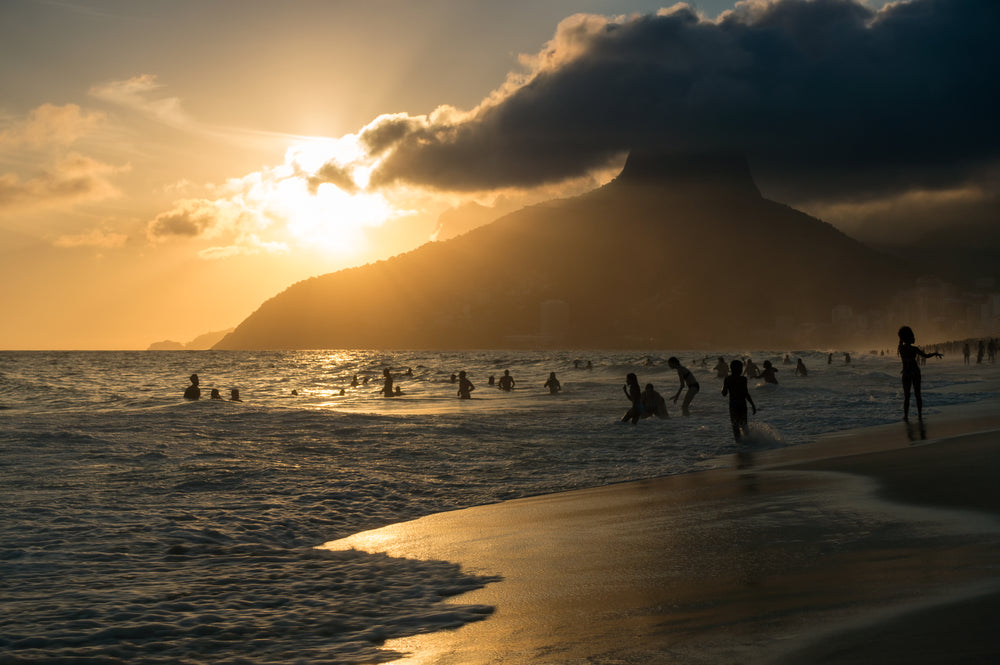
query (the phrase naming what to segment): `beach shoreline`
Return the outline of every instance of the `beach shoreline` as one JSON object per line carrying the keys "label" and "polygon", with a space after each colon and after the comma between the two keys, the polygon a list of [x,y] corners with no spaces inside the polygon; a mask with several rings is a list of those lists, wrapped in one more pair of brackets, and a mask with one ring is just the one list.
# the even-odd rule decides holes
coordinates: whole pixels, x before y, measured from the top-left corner
{"label": "beach shoreline", "polygon": [[[922,422],[899,423],[828,435],[811,444],[735,454],[726,468],[534,497],[433,515],[325,544],[330,549],[354,548],[393,556],[454,561],[471,573],[500,576],[502,580],[448,601],[494,607],[492,616],[461,628],[389,641],[385,647],[406,656],[395,663],[567,663],[870,662],[893,662],[888,644],[897,650],[896,662],[921,662],[904,649],[908,633],[931,634],[927,624],[953,625],[940,617],[1000,605],[1000,572],[994,564],[1000,533],[1000,493],[992,485],[1000,470],[1000,407],[991,401],[936,410]],[[989,629],[948,645],[949,662],[962,662],[962,654],[1000,653]],[[971,617],[961,625],[968,631],[981,624]]]}

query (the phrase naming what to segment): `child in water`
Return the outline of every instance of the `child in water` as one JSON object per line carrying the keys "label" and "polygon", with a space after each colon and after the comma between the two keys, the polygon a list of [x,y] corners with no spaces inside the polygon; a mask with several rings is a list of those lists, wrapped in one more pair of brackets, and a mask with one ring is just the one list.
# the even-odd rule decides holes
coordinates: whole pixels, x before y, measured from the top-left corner
{"label": "child in water", "polygon": [[917,358],[943,357],[940,352],[927,353],[915,346],[915,334],[909,326],[903,326],[898,330],[899,344],[897,352],[902,361],[902,369],[901,373],[904,396],[904,420],[908,420],[911,387],[915,398],[918,414],[918,418],[922,418],[921,375]]}
{"label": "child in water", "polygon": [[729,396],[729,408],[731,424],[735,440],[740,441],[742,433],[746,428],[748,420],[747,409],[747,402],[751,405],[754,414],[756,414],[756,407],[749,392],[747,378],[742,376],[743,370],[742,362],[734,359],[730,364],[731,373],[723,380],[722,396]]}

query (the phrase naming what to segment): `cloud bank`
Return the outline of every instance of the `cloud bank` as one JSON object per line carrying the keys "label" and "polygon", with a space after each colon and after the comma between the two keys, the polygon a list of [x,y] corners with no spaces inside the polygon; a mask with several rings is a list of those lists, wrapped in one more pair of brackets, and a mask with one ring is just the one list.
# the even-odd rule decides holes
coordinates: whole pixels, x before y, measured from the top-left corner
{"label": "cloud bank", "polygon": [[780,0],[776,2],[744,2],[712,21],[683,4],[657,14],[611,18],[580,14],[565,19],[540,53],[521,59],[524,66],[475,109],[465,114],[445,106],[429,116],[390,115],[379,117],[358,135],[371,154],[382,159],[370,179],[373,187],[402,182],[443,190],[468,191],[535,186],[574,177],[632,148],[653,146],[671,150],[738,149],[748,155],[757,172],[766,172],[798,189],[798,200],[842,195],[879,196],[931,184],[938,187],[961,181],[1000,155],[1000,137],[995,120],[1000,50],[992,46],[993,32],[1000,23],[1000,4],[992,0],[917,0],[889,5],[877,12],[850,0]]}

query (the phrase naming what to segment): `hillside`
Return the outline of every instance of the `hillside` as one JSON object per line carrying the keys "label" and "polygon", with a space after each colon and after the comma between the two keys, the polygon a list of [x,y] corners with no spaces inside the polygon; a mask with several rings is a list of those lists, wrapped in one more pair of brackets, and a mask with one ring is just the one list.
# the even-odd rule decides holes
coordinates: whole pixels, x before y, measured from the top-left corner
{"label": "hillside", "polygon": [[[744,159],[730,156],[670,156],[632,153],[618,179],[585,195],[524,208],[458,237],[426,245],[391,259],[302,281],[269,300],[214,347],[223,349],[320,348],[497,348],[536,344],[583,348],[660,347],[673,348],[776,343],[774,325],[779,316],[799,322],[829,322],[831,308],[845,303],[859,310],[885,306],[890,295],[910,282],[911,276],[891,259],[851,239],[830,225],[760,196]],[[552,337],[539,340],[541,303],[560,300],[569,322]]]}

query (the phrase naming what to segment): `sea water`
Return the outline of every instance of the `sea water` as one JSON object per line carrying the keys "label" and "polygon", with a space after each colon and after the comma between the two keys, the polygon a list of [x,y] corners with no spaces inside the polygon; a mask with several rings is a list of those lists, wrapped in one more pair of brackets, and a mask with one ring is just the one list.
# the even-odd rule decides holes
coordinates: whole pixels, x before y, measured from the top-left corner
{"label": "sea water", "polygon": [[[345,663],[387,660],[379,645],[391,638],[450,628],[487,617],[492,608],[444,603],[444,599],[496,580],[466,573],[452,563],[403,560],[365,553],[316,550],[323,542],[425,514],[520,497],[728,465],[736,449],[715,371],[716,352],[386,352],[370,351],[206,352],[3,352],[0,362],[0,663]],[[800,445],[828,432],[898,421],[902,413],[898,360],[889,355],[828,356],[826,352],[791,352],[811,369],[807,377],[796,376],[781,352],[742,351],[759,365],[768,358],[779,368],[779,386],[749,381],[759,412],[753,419],[754,446]],[[702,384],[686,419],[670,401],[670,419],[620,423],[628,404],[622,389],[626,372],[637,372],[641,386],[651,382],[669,400],[680,384],[665,360],[676,354]],[[929,361],[924,380],[925,415],[939,406],[997,398],[983,379],[995,368],[949,359]],[[464,369],[476,387],[471,400],[459,400],[451,376]],[[379,394],[385,367],[391,367],[403,395],[389,399]],[[191,373],[199,373],[203,400],[187,401],[181,398]],[[487,384],[507,368],[518,383],[509,394]],[[563,390],[552,396],[542,385],[555,371]],[[226,399],[206,399],[214,386]],[[243,401],[227,399],[235,387]]]}

